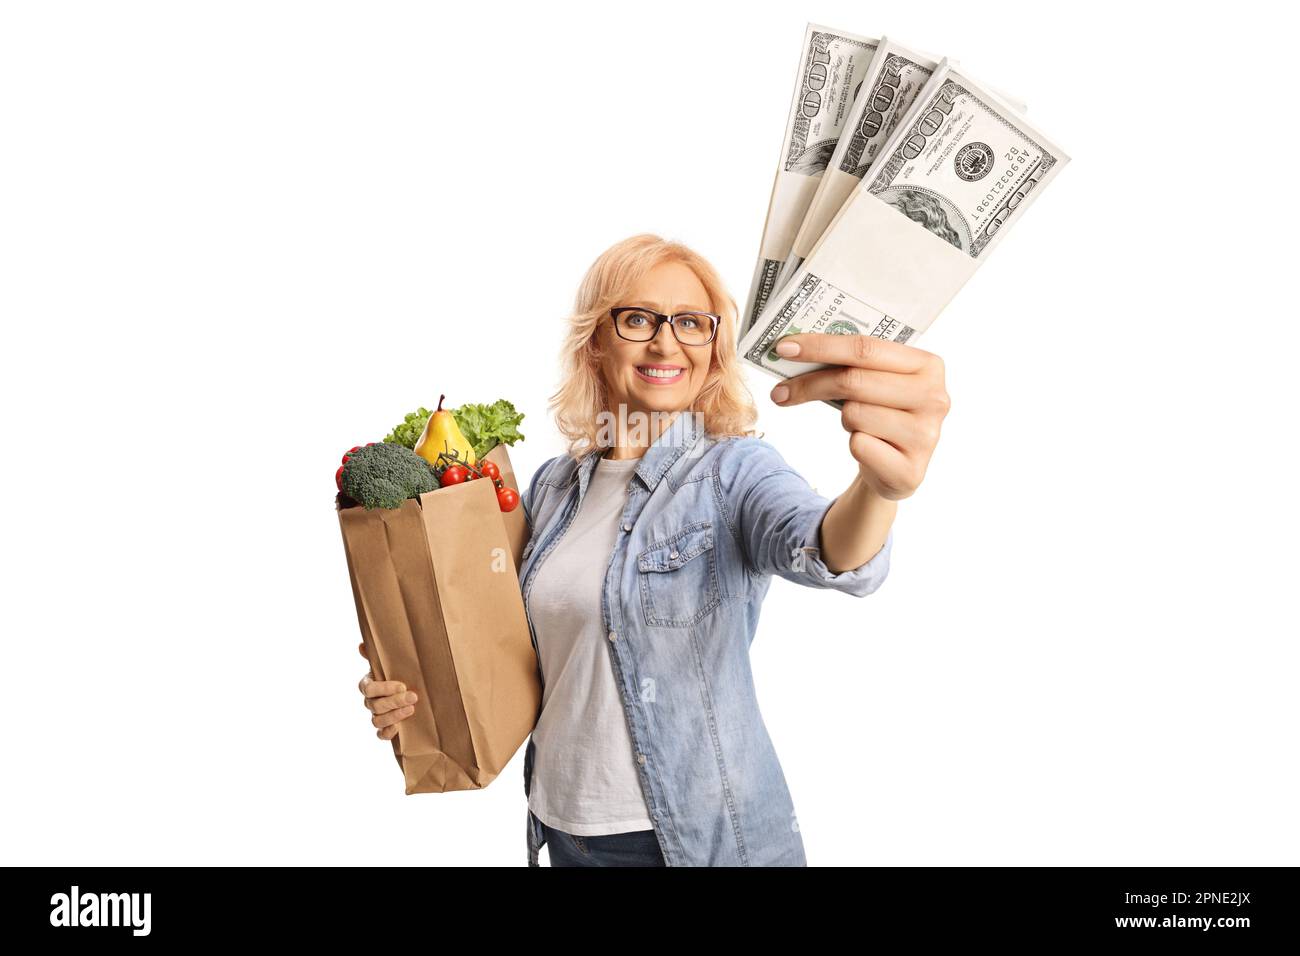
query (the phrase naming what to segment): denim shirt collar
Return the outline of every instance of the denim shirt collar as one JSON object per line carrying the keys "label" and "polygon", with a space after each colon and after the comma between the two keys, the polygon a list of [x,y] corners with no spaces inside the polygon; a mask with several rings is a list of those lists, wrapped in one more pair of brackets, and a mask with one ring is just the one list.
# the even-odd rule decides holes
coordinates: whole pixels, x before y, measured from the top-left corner
{"label": "denim shirt collar", "polygon": [[[678,413],[672,422],[646,450],[634,472],[641,480],[648,492],[653,493],[659,482],[682,456],[692,451],[704,433],[699,413],[688,409]],[[585,453],[578,463],[577,472],[579,487],[579,502],[583,499],[597,461],[607,449],[597,448]]]}

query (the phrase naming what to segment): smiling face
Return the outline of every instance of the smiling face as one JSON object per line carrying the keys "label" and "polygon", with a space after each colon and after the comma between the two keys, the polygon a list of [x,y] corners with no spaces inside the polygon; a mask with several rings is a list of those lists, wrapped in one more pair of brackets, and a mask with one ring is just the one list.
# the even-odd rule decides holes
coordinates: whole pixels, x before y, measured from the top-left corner
{"label": "smiling face", "polygon": [[[597,333],[603,346],[600,367],[606,385],[610,410],[615,412],[621,402],[629,412],[673,412],[689,409],[706,381],[716,340],[702,346],[686,346],[679,343],[666,322],[660,326],[653,340],[643,342],[627,341],[615,332],[612,318],[606,316]],[[713,311],[707,290],[693,271],[682,262],[670,261],[655,266],[642,277],[617,306],[644,306],[668,315],[689,311]]]}

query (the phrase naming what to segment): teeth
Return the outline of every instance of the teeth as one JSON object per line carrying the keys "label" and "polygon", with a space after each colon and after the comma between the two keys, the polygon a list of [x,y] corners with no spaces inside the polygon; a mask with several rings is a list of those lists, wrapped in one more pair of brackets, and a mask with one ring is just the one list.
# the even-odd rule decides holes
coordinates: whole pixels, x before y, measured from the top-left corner
{"label": "teeth", "polygon": [[651,369],[642,367],[638,367],[639,371],[651,377],[670,378],[676,377],[681,373],[681,369],[670,370],[660,369]]}

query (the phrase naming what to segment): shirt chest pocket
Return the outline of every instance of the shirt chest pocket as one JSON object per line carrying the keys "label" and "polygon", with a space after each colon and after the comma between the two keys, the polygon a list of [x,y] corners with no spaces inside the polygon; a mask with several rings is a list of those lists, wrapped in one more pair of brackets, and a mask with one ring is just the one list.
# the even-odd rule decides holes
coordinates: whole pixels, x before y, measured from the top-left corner
{"label": "shirt chest pocket", "polygon": [[658,541],[638,554],[637,565],[642,608],[646,624],[650,626],[685,627],[695,623],[715,609],[721,601],[712,523],[707,521],[693,524]]}

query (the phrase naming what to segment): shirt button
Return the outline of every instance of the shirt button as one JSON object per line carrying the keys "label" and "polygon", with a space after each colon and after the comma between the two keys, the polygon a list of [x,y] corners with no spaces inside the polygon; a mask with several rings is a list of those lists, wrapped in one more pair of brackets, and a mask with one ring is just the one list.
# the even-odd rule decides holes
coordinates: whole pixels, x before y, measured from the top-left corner
{"label": "shirt button", "polygon": [[672,550],[669,555],[671,559],[675,559],[679,556],[679,552],[675,550]]}
{"label": "shirt button", "polygon": [[626,531],[631,531],[632,529],[632,525],[626,522],[623,526],[623,530]]}
{"label": "shirt button", "polygon": [[608,639],[611,643],[612,642],[616,641],[616,633],[613,629],[609,632]]}
{"label": "shirt button", "polygon": [[646,758],[644,754],[638,753],[636,758],[638,763],[642,765],[646,762]]}

